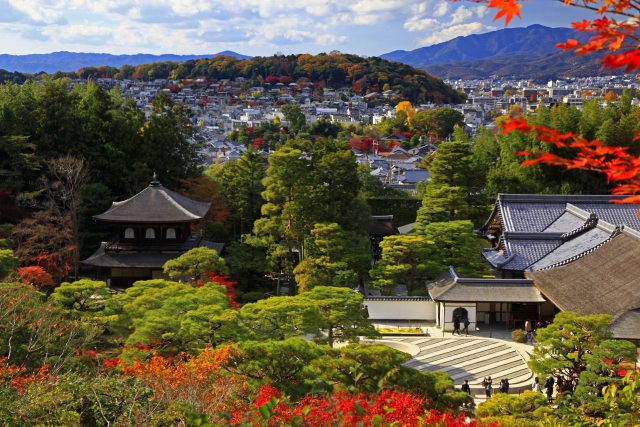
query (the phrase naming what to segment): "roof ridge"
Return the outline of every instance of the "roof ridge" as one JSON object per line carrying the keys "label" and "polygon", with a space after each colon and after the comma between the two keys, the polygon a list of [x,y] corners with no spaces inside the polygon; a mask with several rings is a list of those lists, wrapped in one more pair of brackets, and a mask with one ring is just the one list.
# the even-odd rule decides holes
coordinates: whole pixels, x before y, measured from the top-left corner
{"label": "roof ridge", "polygon": [[[602,242],[584,251],[564,260],[554,264],[553,264],[536,271],[542,271],[554,268],[563,266],[575,261],[585,256],[606,244],[619,235],[623,233],[620,227],[616,227],[610,236]],[[532,265],[536,263],[530,264]]]}

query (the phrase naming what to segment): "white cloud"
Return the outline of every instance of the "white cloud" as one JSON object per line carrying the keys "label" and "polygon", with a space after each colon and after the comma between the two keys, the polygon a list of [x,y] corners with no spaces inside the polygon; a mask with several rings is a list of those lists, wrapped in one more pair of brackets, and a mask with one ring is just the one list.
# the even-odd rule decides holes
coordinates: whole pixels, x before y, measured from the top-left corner
{"label": "white cloud", "polygon": [[440,26],[440,22],[434,19],[430,18],[421,18],[417,16],[411,18],[404,23],[404,28],[410,32],[423,31],[430,28],[438,27]]}
{"label": "white cloud", "polygon": [[460,5],[454,12],[451,16],[451,20],[450,25],[454,25],[462,23],[473,16],[473,11],[472,11],[464,6],[464,5]]}
{"label": "white cloud", "polygon": [[450,8],[450,2],[448,1],[442,1],[438,3],[433,12],[433,16],[436,17],[441,17],[445,15],[449,12]]}
{"label": "white cloud", "polygon": [[480,5],[475,8],[475,10],[476,16],[479,18],[483,18],[486,14],[488,11],[488,7],[485,5]]}
{"label": "white cloud", "polygon": [[431,45],[447,41],[460,36],[466,36],[472,34],[481,33],[491,31],[496,29],[496,27],[485,25],[479,22],[472,22],[468,23],[455,25],[442,28],[441,30],[421,39],[420,42],[423,45]]}
{"label": "white cloud", "polygon": [[8,0],[9,4],[15,9],[21,11],[34,21],[51,23],[60,20],[63,16],[63,8],[66,2],[61,0]]}

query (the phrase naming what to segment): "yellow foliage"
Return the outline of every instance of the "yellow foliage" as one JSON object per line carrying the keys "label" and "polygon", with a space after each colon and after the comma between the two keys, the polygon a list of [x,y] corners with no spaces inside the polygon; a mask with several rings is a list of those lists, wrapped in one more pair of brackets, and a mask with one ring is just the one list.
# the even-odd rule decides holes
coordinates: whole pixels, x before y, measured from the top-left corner
{"label": "yellow foliage", "polygon": [[415,115],[416,111],[410,101],[400,101],[396,107],[396,114],[401,111],[403,111],[406,115],[406,123],[408,123],[411,118]]}

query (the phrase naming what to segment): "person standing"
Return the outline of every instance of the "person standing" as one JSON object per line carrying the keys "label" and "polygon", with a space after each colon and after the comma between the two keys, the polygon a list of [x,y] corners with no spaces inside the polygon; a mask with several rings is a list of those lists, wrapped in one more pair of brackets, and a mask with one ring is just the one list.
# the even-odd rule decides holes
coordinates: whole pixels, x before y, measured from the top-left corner
{"label": "person standing", "polygon": [[548,403],[552,403],[553,401],[553,397],[552,399],[554,387],[554,381],[553,377],[548,377],[545,383],[545,385],[546,393],[548,401]]}
{"label": "person standing", "polygon": [[471,395],[471,391],[470,386],[468,380],[464,380],[464,382],[461,387],[461,390],[469,395]]}
{"label": "person standing", "polygon": [[541,385],[538,377],[535,377],[533,387],[532,385],[532,389],[534,392],[538,392],[542,393],[542,387]]}
{"label": "person standing", "polygon": [[465,316],[463,324],[464,326],[463,331],[465,332],[465,336],[468,336],[468,328],[470,324],[469,320]]}
{"label": "person standing", "polygon": [[461,335],[460,330],[460,321],[459,317],[456,316],[454,319],[453,324],[453,330],[452,335],[455,335],[456,333],[459,335]]}
{"label": "person standing", "polygon": [[487,398],[490,398],[492,394],[492,381],[491,376],[486,376],[481,383],[485,390],[485,394]]}
{"label": "person standing", "polygon": [[504,390],[503,392],[507,394],[509,393],[509,390],[510,386],[508,378],[506,378],[502,381],[504,381],[504,385],[503,386]]}
{"label": "person standing", "polygon": [[528,320],[525,323],[524,327],[525,329],[527,340],[528,342],[532,342],[533,341],[533,337],[532,332],[533,331],[532,322]]}

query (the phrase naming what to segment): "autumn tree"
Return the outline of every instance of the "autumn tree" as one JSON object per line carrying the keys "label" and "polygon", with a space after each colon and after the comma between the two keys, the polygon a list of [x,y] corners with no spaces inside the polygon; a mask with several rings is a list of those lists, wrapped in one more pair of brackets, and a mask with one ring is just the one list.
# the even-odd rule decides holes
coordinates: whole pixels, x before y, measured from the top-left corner
{"label": "autumn tree", "polygon": [[86,161],[80,158],[69,156],[65,156],[51,160],[48,164],[49,173],[52,177],[52,182],[50,186],[50,190],[52,201],[52,206],[56,206],[59,210],[61,217],[68,218],[71,233],[70,237],[73,259],[74,277],[78,276],[80,246],[79,229],[79,214],[82,190],[88,179],[88,173]]}
{"label": "autumn tree", "polygon": [[[532,156],[523,162],[523,165],[540,165],[561,166],[565,169],[574,170],[579,169],[604,173],[615,194],[634,194],[625,201],[635,203],[640,202],[640,196],[635,195],[640,191],[638,160],[637,155],[631,147],[613,147],[605,145],[602,141],[577,134],[575,130],[559,129],[535,123],[529,123],[521,117],[514,117],[502,124],[502,131],[506,133],[516,132],[527,135],[532,135],[555,150],[521,151],[521,155]],[[609,68],[624,68],[627,72],[640,69],[638,45],[632,42],[640,25],[637,5],[630,1],[564,0],[567,5],[579,7],[594,11],[598,18],[591,20],[586,19],[572,24],[575,30],[592,35],[587,41],[583,42],[573,39],[557,45],[564,50],[572,50],[577,54],[588,54],[605,50],[610,51],[602,57],[602,64]],[[496,19],[504,18],[507,24],[515,16],[520,16],[521,3],[516,0],[501,1],[489,0],[487,6],[497,9]]]}
{"label": "autumn tree", "polygon": [[16,245],[15,254],[20,260],[20,264],[24,266],[36,265],[43,268],[58,280],[66,276],[74,257],[75,249],[69,238],[72,234],[72,230],[68,218],[60,215],[55,208],[34,212],[30,217],[24,219],[12,229],[11,238]]}
{"label": "autumn tree", "polygon": [[409,123],[416,113],[416,111],[410,101],[402,101],[397,104],[396,109],[396,115],[401,112],[404,114],[404,121],[405,123]]}

